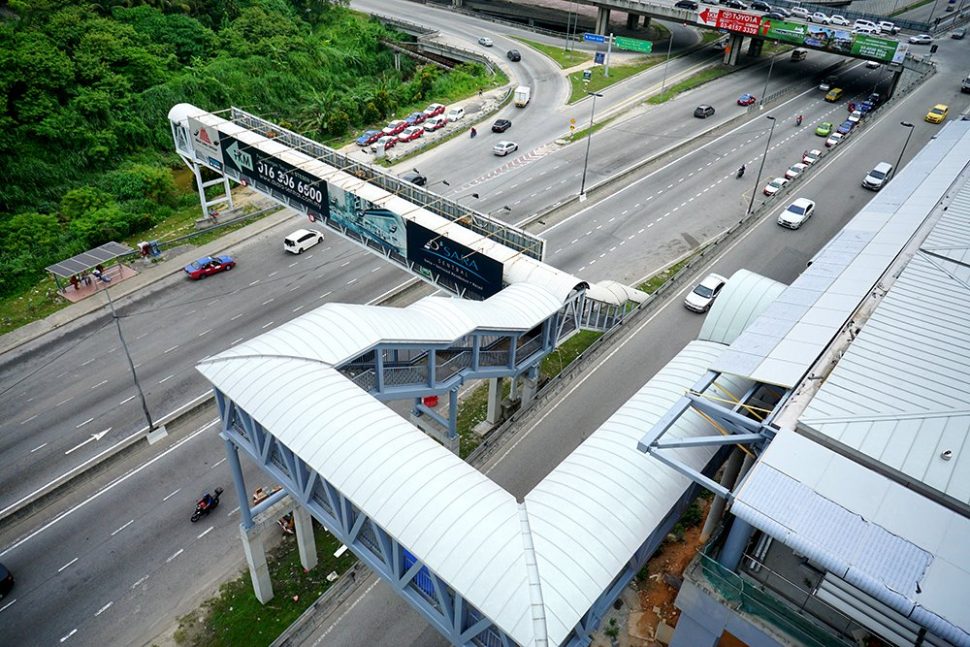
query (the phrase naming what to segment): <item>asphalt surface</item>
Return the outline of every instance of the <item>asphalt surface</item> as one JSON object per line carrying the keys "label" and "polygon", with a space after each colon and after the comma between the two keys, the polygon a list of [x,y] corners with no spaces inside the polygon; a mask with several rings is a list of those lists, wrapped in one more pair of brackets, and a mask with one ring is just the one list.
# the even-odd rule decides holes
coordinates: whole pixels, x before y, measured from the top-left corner
{"label": "asphalt surface", "polygon": [[[241,565],[236,521],[229,513],[236,507],[221,443],[210,429],[169,439],[154,462],[125,461],[123,467],[29,522],[0,530],[0,558],[18,574],[16,594],[0,603],[0,622],[15,635],[29,636],[25,644],[51,644],[67,636],[72,644],[101,644],[105,635],[120,643],[137,644],[165,631],[175,616],[192,609],[206,592]],[[406,278],[375,257],[329,235],[325,243],[297,258],[282,253],[281,236],[303,221],[295,220],[232,249],[240,261],[235,271],[192,284],[176,282],[122,308],[123,322],[152,409],[163,411],[207,390],[193,367],[197,360],[253,336],[326,301],[365,302]],[[757,160],[763,148],[764,126],[739,133],[714,133],[704,142],[707,167],[691,156],[665,169],[648,169],[643,182],[548,231],[553,265],[613,278],[609,267],[640,275],[696,244],[738,217],[753,187],[730,181],[739,159]],[[104,318],[3,365],[2,474],[24,467],[19,476],[1,484],[4,498],[50,476],[44,463],[27,465],[31,455],[61,455],[107,427],[106,440],[144,425],[133,392],[114,334]],[[909,150],[913,154],[939,128],[920,121],[931,104],[950,101],[952,114],[968,105],[957,84],[967,59],[965,49],[957,42],[940,50],[941,71],[916,93],[824,161],[825,167],[798,186],[819,202],[819,214],[797,233],[779,229],[770,219],[748,235],[753,244],[715,266],[727,276],[740,266],[790,281],[809,257],[872,195],[858,186],[861,176],[881,159],[896,161],[900,139],[898,121],[907,118],[917,124]],[[488,474],[515,494],[524,494],[698,331],[701,319],[682,310],[676,299],[607,366],[593,372],[536,427],[518,432],[514,451],[499,457]],[[324,644],[436,644],[439,638],[398,599],[371,593],[330,629]],[[806,128],[835,108],[810,91],[781,106],[767,169],[782,169],[816,138]],[[186,522],[197,497],[218,484],[227,489],[222,507],[207,526]],[[728,103],[756,81],[739,73],[711,86],[703,92]],[[648,131],[659,132],[668,123],[698,123],[681,112],[664,123],[648,112],[639,119]],[[871,79],[865,70],[846,72],[847,90],[867,93]],[[85,444],[67,456],[93,455],[101,440]],[[802,130],[781,122],[797,112],[806,114]],[[248,490],[264,483],[250,466],[247,473]],[[598,162],[618,149],[592,149]],[[687,95],[677,109],[691,109],[697,98]],[[612,126],[594,135],[593,147],[605,136]],[[36,451],[43,432],[52,438]],[[623,253],[611,253],[625,239]],[[114,478],[126,478],[104,491]]]}

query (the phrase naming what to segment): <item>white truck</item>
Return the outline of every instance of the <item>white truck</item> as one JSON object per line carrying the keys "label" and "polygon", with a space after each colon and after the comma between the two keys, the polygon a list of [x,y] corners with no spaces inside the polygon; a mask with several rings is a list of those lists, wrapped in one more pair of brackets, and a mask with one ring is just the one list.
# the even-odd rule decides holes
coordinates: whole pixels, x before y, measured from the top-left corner
{"label": "white truck", "polygon": [[531,98],[531,87],[522,85],[516,88],[514,92],[514,103],[516,107],[523,108],[528,104]]}

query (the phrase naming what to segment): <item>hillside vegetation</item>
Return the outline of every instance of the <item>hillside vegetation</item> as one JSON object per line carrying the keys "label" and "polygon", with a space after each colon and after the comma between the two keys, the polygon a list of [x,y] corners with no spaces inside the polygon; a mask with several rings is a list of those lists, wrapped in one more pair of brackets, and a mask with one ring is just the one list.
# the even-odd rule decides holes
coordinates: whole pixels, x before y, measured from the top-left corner
{"label": "hillside vegetation", "polygon": [[121,240],[161,222],[178,209],[198,208],[198,200],[177,190],[171,170],[183,166],[173,151],[167,113],[174,104],[187,102],[215,112],[237,105],[320,141],[338,141],[357,129],[439,100],[467,96],[488,83],[481,66],[463,66],[449,73],[402,58],[399,70],[380,39],[400,39],[383,26],[337,3],[318,0],[101,0],[85,3],[74,0],[11,0],[0,15],[0,90],[5,98],[0,123],[0,298],[24,292],[42,277],[44,266],[110,240]]}

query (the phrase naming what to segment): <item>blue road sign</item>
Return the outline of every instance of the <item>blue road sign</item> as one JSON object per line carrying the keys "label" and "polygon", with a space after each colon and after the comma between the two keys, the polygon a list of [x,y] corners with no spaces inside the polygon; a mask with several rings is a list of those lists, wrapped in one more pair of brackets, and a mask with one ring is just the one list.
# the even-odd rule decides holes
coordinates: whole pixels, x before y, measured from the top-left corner
{"label": "blue road sign", "polygon": [[606,36],[598,34],[584,33],[583,36],[583,40],[588,42],[603,43],[606,41]]}

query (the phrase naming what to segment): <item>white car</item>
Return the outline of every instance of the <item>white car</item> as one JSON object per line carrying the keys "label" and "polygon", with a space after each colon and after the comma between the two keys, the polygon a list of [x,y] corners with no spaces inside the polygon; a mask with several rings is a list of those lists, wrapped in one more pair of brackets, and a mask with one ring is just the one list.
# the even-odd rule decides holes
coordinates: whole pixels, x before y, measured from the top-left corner
{"label": "white car", "polygon": [[381,137],[371,145],[371,151],[376,153],[394,145],[397,141],[397,137],[392,135],[386,135]]}
{"label": "white car", "polygon": [[446,116],[449,122],[454,122],[459,120],[463,118],[465,114],[464,109],[460,107],[456,107],[449,110]]}
{"label": "white car", "polygon": [[764,187],[763,192],[766,196],[773,196],[785,187],[789,182],[789,180],[785,178],[779,177],[775,178]]}
{"label": "white car", "polygon": [[501,141],[493,147],[493,153],[498,156],[505,156],[517,150],[519,146],[515,143],[510,141]]}
{"label": "white car", "polygon": [[863,19],[856,19],[853,24],[853,30],[858,31],[862,30],[871,31],[871,33],[879,33],[879,28],[877,24],[871,21]]}
{"label": "white car", "polygon": [[685,300],[685,307],[689,310],[700,313],[706,312],[710,307],[723,288],[727,281],[726,277],[713,273],[710,274],[689,293]]}
{"label": "white car", "polygon": [[804,19],[809,19],[811,13],[806,9],[802,7],[794,7],[790,9],[792,16]]}
{"label": "white car", "polygon": [[485,47],[492,47],[494,43],[493,42],[490,38],[486,37],[481,37],[478,41],[479,44]]}
{"label": "white car", "polygon": [[805,163],[796,163],[789,168],[785,173],[785,177],[789,179],[795,179],[802,175],[808,167]]}
{"label": "white car", "polygon": [[815,206],[814,202],[805,198],[799,198],[792,202],[785,211],[780,214],[777,221],[779,225],[791,229],[797,229],[813,215]]}
{"label": "white car", "polygon": [[920,34],[909,37],[909,43],[914,44],[931,44],[933,40],[932,36],[925,34]]}
{"label": "white car", "polygon": [[877,24],[881,32],[886,33],[892,35],[896,35],[901,29],[893,23],[889,21],[879,21]]}
{"label": "white car", "polygon": [[840,15],[831,15],[830,18],[830,24],[838,26],[848,26],[851,24],[849,20],[844,17]]}
{"label": "white car", "polygon": [[802,163],[810,166],[815,163],[820,159],[822,155],[822,151],[818,149],[812,149],[803,155],[802,159]]}
{"label": "white car", "polygon": [[868,69],[878,69],[882,66],[879,62],[870,60],[865,63],[865,67]]}
{"label": "white car", "polygon": [[856,110],[849,114],[847,120],[856,123],[860,122],[863,116],[863,112]]}
{"label": "white car", "polygon": [[829,148],[833,147],[840,143],[844,139],[844,135],[836,132],[831,134],[825,142],[825,146]]}
{"label": "white car", "polygon": [[857,34],[878,35],[880,34],[879,30],[875,27],[861,26],[856,26],[852,28],[852,32]]}
{"label": "white car", "polygon": [[298,229],[284,238],[284,251],[295,254],[300,254],[304,251],[324,240],[324,234],[316,230]]}
{"label": "white car", "polygon": [[823,24],[829,24],[831,20],[829,16],[822,12],[816,11],[809,16],[808,19],[811,22]]}

